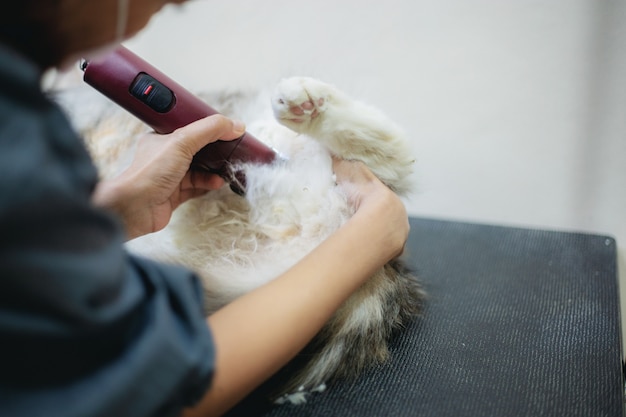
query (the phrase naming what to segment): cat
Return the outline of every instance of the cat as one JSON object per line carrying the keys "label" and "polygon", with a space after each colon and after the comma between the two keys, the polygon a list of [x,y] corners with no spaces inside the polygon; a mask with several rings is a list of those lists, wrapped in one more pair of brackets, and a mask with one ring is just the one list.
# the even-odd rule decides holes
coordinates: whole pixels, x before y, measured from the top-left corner
{"label": "cat", "polygon": [[[280,81],[271,95],[269,106],[261,94],[231,93],[199,96],[226,115],[233,115],[246,121],[248,131],[277,151],[282,157],[272,165],[242,164],[233,168],[244,173],[246,180],[244,197],[226,187],[185,203],[174,214],[168,226],[162,231],[135,239],[127,243],[129,251],[161,261],[187,266],[200,274],[205,291],[206,314],[210,314],[237,297],[269,281],[289,268],[341,226],[353,214],[346,198],[337,186],[332,171],[331,155],[364,162],[388,187],[401,196],[407,196],[413,189],[411,178],[414,161],[403,131],[378,109],[352,98],[332,85],[311,77],[290,77]],[[285,369],[280,386],[271,393],[271,399],[277,402],[302,403],[309,392],[324,390],[325,383],[341,378],[356,377],[364,370],[389,359],[389,339],[420,314],[424,293],[417,277],[397,258],[387,263],[347,300],[303,352]],[[132,157],[134,138],[147,129],[145,125],[102,97],[83,88],[81,93],[69,91],[56,96],[81,134],[104,179],[118,174]]]}

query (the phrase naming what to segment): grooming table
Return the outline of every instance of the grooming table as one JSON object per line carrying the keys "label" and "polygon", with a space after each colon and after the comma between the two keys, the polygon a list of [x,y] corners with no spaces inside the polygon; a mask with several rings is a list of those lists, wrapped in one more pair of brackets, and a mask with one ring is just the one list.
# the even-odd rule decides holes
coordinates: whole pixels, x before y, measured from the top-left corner
{"label": "grooming table", "polygon": [[230,412],[229,416],[310,417],[495,416],[624,416],[621,341],[615,240],[608,236],[526,229],[411,218],[411,233],[404,256],[419,274],[429,295],[423,315],[393,340],[391,362],[365,373],[355,381],[340,381],[330,385],[327,392],[312,394],[306,404],[271,407],[261,401],[262,388]]}

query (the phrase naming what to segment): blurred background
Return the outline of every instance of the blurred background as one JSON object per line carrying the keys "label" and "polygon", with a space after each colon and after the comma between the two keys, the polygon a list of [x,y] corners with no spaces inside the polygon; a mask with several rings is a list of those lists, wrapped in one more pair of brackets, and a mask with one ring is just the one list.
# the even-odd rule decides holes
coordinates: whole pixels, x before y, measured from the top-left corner
{"label": "blurred background", "polygon": [[609,235],[617,239],[623,272],[626,238],[626,1],[610,0],[385,0],[319,0],[315,1],[255,0],[194,0],[181,7],[168,6],[137,36],[124,44],[192,91],[272,87],[280,77],[303,74],[320,78],[380,108],[407,130],[417,161],[415,175],[419,189],[406,203],[410,214],[424,217]]}

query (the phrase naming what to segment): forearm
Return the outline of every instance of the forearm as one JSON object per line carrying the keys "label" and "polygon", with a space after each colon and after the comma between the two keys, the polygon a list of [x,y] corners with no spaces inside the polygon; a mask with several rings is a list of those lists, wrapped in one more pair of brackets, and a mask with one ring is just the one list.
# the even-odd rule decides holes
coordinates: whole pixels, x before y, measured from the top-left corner
{"label": "forearm", "polygon": [[217,354],[215,372],[211,389],[201,403],[188,416],[220,415],[278,370],[299,352],[316,334],[345,300],[368,278],[387,261],[401,250],[403,240],[392,237],[387,240],[380,237],[390,233],[384,229],[387,225],[374,217],[384,214],[380,209],[359,212],[340,229],[290,270],[265,286],[238,299],[211,316],[208,321],[214,336]]}

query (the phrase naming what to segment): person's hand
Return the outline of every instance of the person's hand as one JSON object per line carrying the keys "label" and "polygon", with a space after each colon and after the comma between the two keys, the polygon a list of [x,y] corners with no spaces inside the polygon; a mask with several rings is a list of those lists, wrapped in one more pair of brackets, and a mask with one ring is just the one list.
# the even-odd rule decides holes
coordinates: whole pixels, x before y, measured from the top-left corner
{"label": "person's hand", "polygon": [[400,198],[377,178],[367,167],[363,162],[346,160],[333,157],[333,168],[338,184],[346,195],[355,212],[355,216],[366,216],[370,218],[366,222],[368,227],[380,229],[378,236],[383,243],[382,247],[389,251],[389,259],[402,254],[410,229],[406,209]]}
{"label": "person's hand", "polygon": [[243,124],[229,119],[221,115],[214,115],[197,121],[166,135],[150,133],[139,139],[134,159],[130,166],[118,178],[101,182],[96,189],[93,198],[94,204],[110,209],[120,215],[124,222],[129,239],[163,229],[168,223],[174,210],[181,204],[189,199],[219,188],[224,185],[224,180],[219,176],[203,171],[189,169],[193,156],[207,144],[220,140],[232,140],[241,136],[245,129]]}

